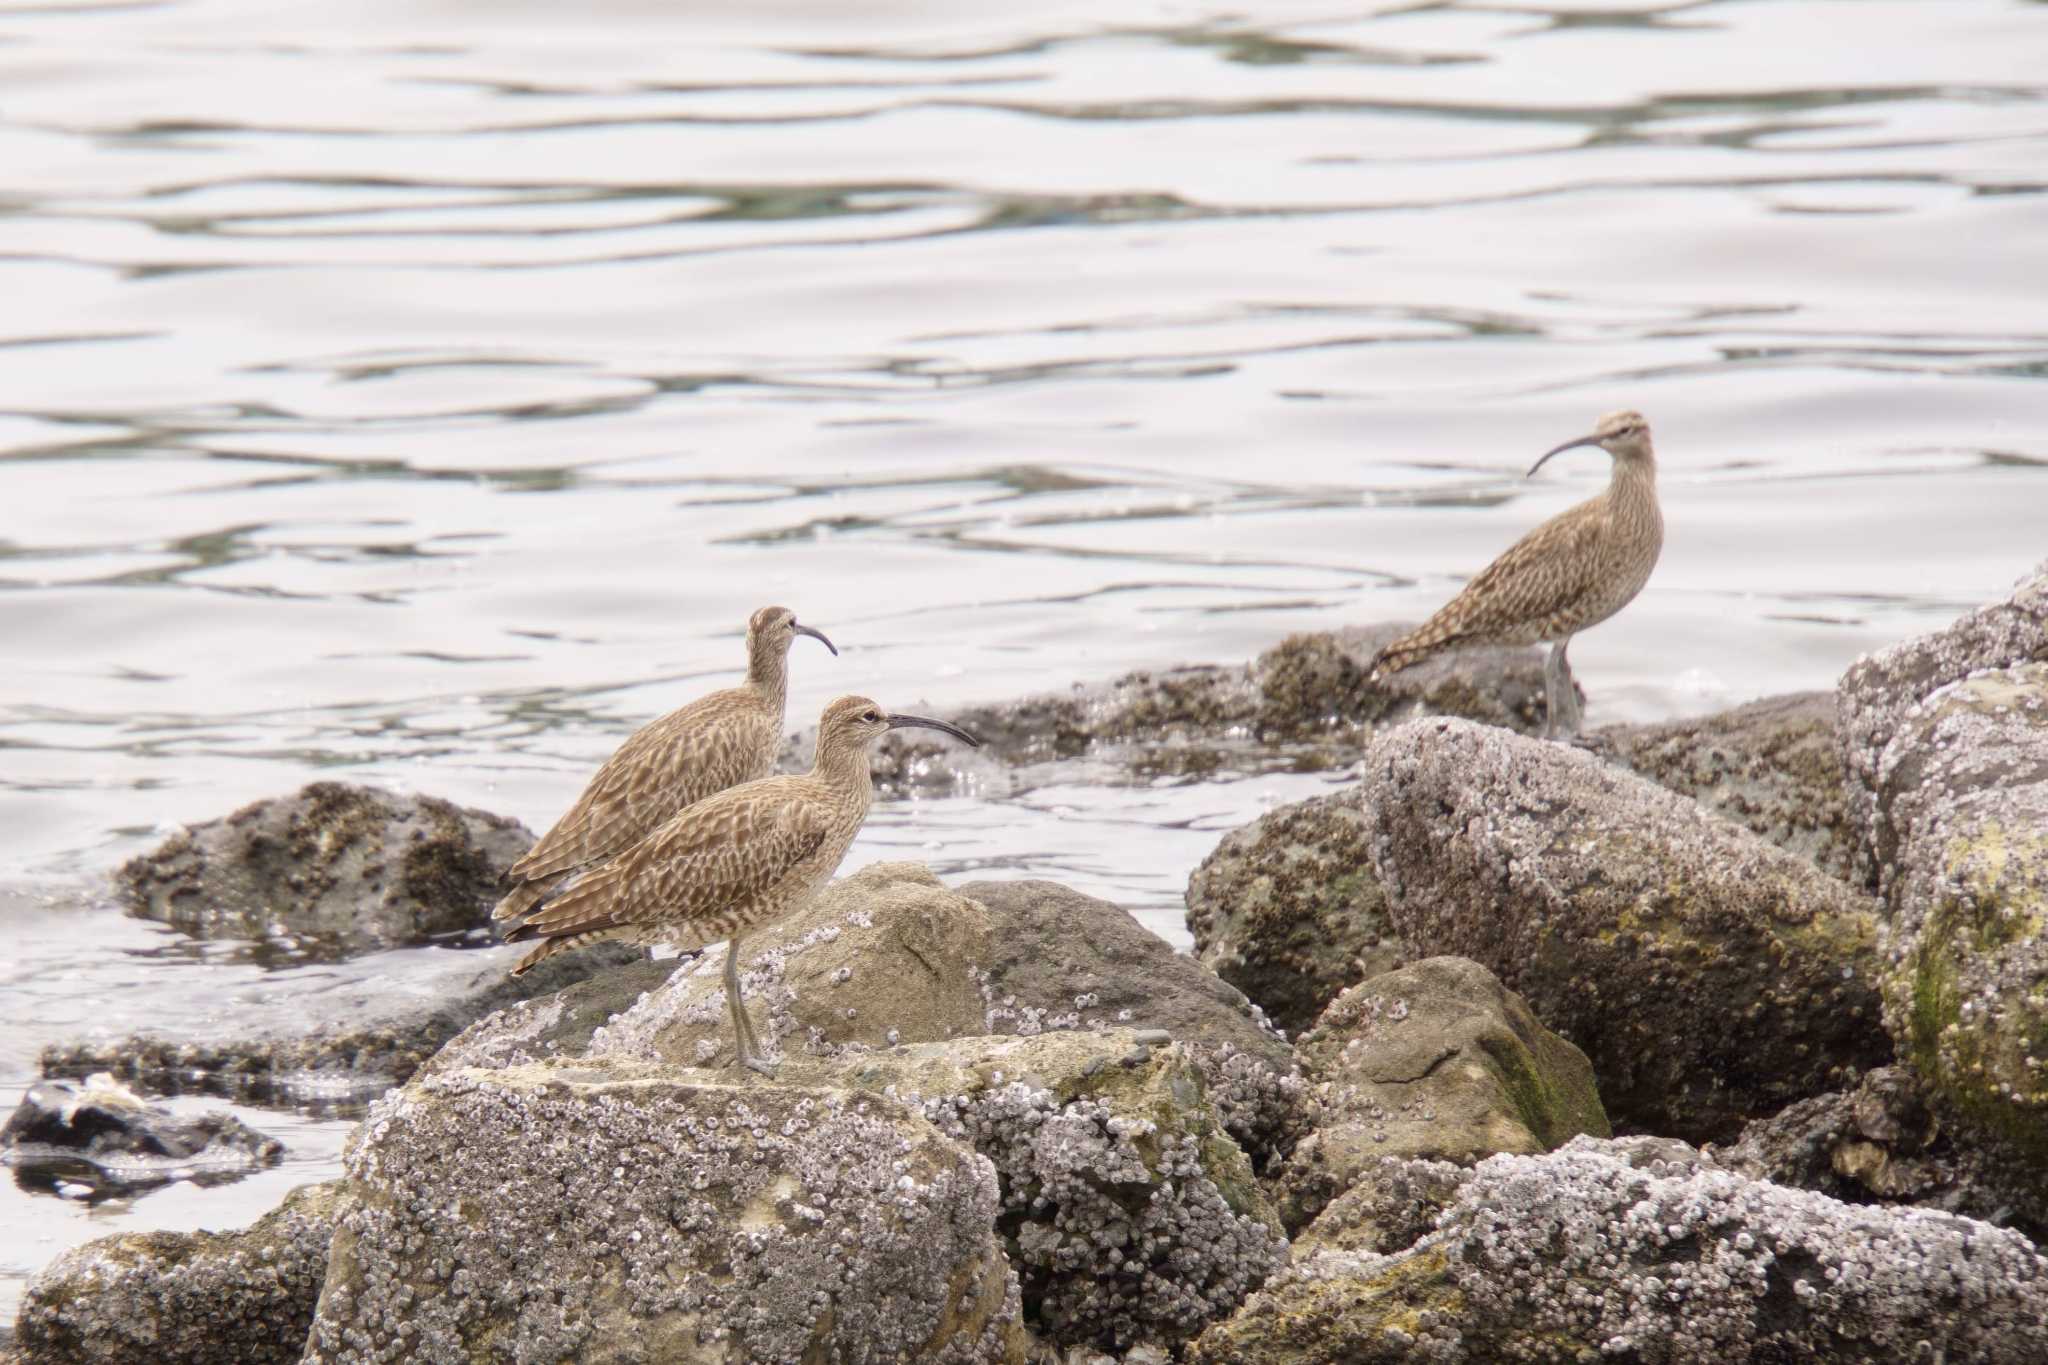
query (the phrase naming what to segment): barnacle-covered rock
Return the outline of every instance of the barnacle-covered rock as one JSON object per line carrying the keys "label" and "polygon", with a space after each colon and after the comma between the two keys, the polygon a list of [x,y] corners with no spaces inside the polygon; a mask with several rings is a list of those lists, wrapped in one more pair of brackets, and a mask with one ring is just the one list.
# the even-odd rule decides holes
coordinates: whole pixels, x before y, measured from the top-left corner
{"label": "barnacle-covered rock", "polygon": [[1362,785],[1375,862],[1395,924],[1414,951],[1471,956],[1525,998],[1538,1017],[1589,1055],[1609,1117],[1625,1125],[1697,1140],[1732,1136],[1743,1122],[1844,1083],[1891,1055],[1877,1014],[1877,907],[1844,884],[1682,797],[1575,750],[1455,719],[1411,723],[1380,738],[1366,756]]}
{"label": "barnacle-covered rock", "polygon": [[1835,733],[1836,700],[1831,692],[1809,692],[1766,698],[1711,715],[1649,724],[1605,727],[1587,737],[1597,751],[1662,787],[1689,797],[1780,847],[1808,859],[1830,875],[1846,880],[1853,876],[1855,831],[1847,810],[1840,750]]}
{"label": "barnacle-covered rock", "polygon": [[2034,1222],[2048,1221],[2048,1033],[2048,663],[1982,672],[1935,693],[1899,719],[1878,771],[1873,842],[1884,862],[1880,886],[1891,914],[1884,991],[1886,1024],[1943,1115],[1989,1137],[2036,1174],[2025,1210]]}
{"label": "barnacle-covered rock", "polygon": [[1244,995],[1197,961],[1174,951],[1121,907],[1046,880],[967,883],[959,892],[987,908],[992,924],[992,952],[984,982],[988,1000],[984,1031],[1028,1035],[1045,1029],[1122,1027],[1159,1029],[1191,1047],[1226,1126],[1261,1168],[1290,1146],[1300,1127],[1300,1084],[1291,1050]]}
{"label": "barnacle-covered rock", "polygon": [[1698,1160],[1642,1159],[1622,1145],[1581,1137],[1547,1156],[1492,1156],[1472,1170],[1428,1233],[1394,1256],[1324,1251],[1279,1274],[1234,1317],[1208,1330],[1189,1353],[1191,1365],[1364,1365],[1428,1360],[1453,1365],[1617,1359],[1695,1365],[1764,1360],[1888,1363],[1916,1359],[2021,1365],[2048,1357],[2048,1262],[2018,1233],[1941,1212],[1857,1207],[1735,1175]]}
{"label": "barnacle-covered rock", "polygon": [[[1143,928],[1123,909],[1050,882],[978,883],[948,890],[920,863],[874,864],[835,882],[792,916],[743,940],[742,991],[761,1037],[776,1039],[784,1056],[834,1056],[964,1036],[1133,1028],[1157,1028],[1192,1046],[1227,1124],[1261,1163],[1286,1147],[1299,1127],[1299,1085],[1290,1050],[1235,990]],[[489,1066],[589,1053],[695,1066],[730,1060],[732,1041],[722,982],[722,951],[690,963],[633,971],[614,982],[594,981],[502,1011],[454,1040],[434,1068]]]}
{"label": "barnacle-covered rock", "polygon": [[339,1185],[299,1186],[281,1205],[245,1231],[225,1232],[118,1234],[72,1249],[44,1268],[31,1282],[18,1319],[17,1343],[24,1365],[123,1365],[144,1360],[156,1365],[261,1365],[298,1361],[325,1274]]}
{"label": "barnacle-covered rock", "polygon": [[1279,1220],[1205,1092],[1201,1063],[1189,1047],[1125,1029],[957,1040],[840,1060],[843,1082],[896,1098],[993,1161],[1002,1185],[999,1225],[1022,1282],[1027,1317],[1035,1333],[1060,1345],[1122,1350],[1146,1344],[1171,1346],[1232,1311],[1286,1256]]}
{"label": "barnacle-covered rock", "polygon": [[1498,1152],[1544,1152],[1579,1134],[1610,1135],[1589,1063],[1581,1051],[1541,1025],[1523,1001],[1478,964],[1462,958],[1436,956],[1375,977],[1340,994],[1298,1044],[1314,1107],[1314,1130],[1298,1143],[1279,1177],[1287,1225],[1299,1228],[1369,1173],[1381,1158],[1420,1158],[1468,1164]]}
{"label": "barnacle-covered rock", "polygon": [[288,939],[303,949],[345,956],[455,934],[485,925],[503,873],[531,844],[533,835],[515,820],[430,797],[400,795],[338,782],[318,782],[290,796],[254,802],[221,819],[191,826],[122,866],[115,881],[132,914],[164,922],[202,938]]}
{"label": "barnacle-covered rock", "polygon": [[1409,956],[1387,918],[1384,897],[1371,864],[1364,817],[1354,792],[1320,796],[1276,809],[1225,836],[1189,877],[1185,896],[1187,924],[1194,940],[1196,958],[1258,1005],[1282,1029],[1298,1033],[1345,987],[1399,965]]}
{"label": "barnacle-covered rock", "polygon": [[761,1362],[834,1359],[921,1362],[1012,1362],[1024,1359],[1017,1284],[994,1230],[999,1188],[989,1162],[898,1104],[833,1088],[714,1080],[617,1061],[434,1073],[378,1102],[351,1146],[329,1268],[305,1361],[566,1359]]}
{"label": "barnacle-covered rock", "polygon": [[1859,871],[1874,889],[1887,856],[1879,845],[1878,794],[1887,751],[1911,712],[1933,693],[1976,672],[2031,662],[2048,662],[2048,560],[2020,581],[2008,598],[1973,611],[1945,629],[1866,655],[1848,669],[1837,685],[1837,727],[1846,768],[1848,808],[1857,839]]}

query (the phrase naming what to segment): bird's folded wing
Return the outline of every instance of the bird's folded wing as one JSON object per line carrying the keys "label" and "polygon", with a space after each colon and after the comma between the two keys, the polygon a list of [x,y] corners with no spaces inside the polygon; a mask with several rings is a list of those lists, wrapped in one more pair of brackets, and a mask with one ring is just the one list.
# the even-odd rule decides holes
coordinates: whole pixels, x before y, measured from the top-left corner
{"label": "bird's folded wing", "polygon": [[510,870],[510,877],[530,880],[566,873],[616,855],[651,833],[661,822],[683,806],[749,777],[735,744],[720,744],[721,733],[713,726],[708,736],[689,733],[702,728],[704,702],[717,700],[717,694],[653,721],[635,733],[603,763],[573,807]]}
{"label": "bird's folded wing", "polygon": [[1570,614],[1576,604],[1599,585],[1601,561],[1600,550],[1604,519],[1589,508],[1576,508],[1526,534],[1471,580],[1452,605],[1466,608],[1457,634],[1485,634],[1515,623],[1540,621]]}
{"label": "bird's folded wing", "polygon": [[683,926],[761,897],[820,848],[827,835],[827,818],[819,805],[791,799],[781,788],[786,779],[771,779],[719,794],[680,812],[639,843],[556,897],[507,939],[562,936],[645,922]]}

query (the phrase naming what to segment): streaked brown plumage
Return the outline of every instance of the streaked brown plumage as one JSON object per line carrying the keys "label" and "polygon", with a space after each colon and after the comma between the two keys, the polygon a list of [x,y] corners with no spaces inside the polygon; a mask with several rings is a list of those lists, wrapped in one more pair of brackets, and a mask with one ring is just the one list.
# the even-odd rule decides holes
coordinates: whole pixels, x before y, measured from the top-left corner
{"label": "streaked brown plumage", "polygon": [[914,727],[937,729],[978,747],[980,741],[946,722],[882,711],[874,702],[858,696],[834,700],[822,714],[813,766],[807,774],[770,776],[716,793],[678,812],[641,842],[575,882],[509,935],[507,941],[544,939],[511,970],[515,977],[557,953],[607,940],[670,944],[687,949],[727,939],[725,982],[739,1063],[763,1071],[770,1070],[742,1006],[736,964],[743,934],[785,916],[831,877],[867,816],[872,794],[868,745],[888,729]]}
{"label": "streaked brown plumage", "polygon": [[574,875],[588,871],[639,842],[678,811],[718,791],[770,774],[783,741],[788,652],[798,634],[817,639],[836,655],[838,650],[821,632],[799,624],[790,609],[773,605],[754,612],[747,633],[748,673],[743,685],[714,692],[648,723],[628,738],[602,765],[571,808],[506,874],[517,885],[494,907],[494,920],[513,919],[532,912]]}
{"label": "streaked brown plumage", "polygon": [[1609,488],[1533,529],[1470,581],[1461,592],[1418,629],[1388,645],[1373,661],[1375,681],[1453,646],[1478,644],[1509,645],[1551,642],[1546,665],[1546,736],[1577,733],[1580,714],[1565,652],[1572,636],[1611,617],[1640,593],[1660,554],[1664,527],[1655,488],[1655,459],[1648,425],[1638,412],[1623,410],[1602,417],[1593,433],[1552,448],[1529,470],[1532,477],[1550,457],[1577,446],[1598,445],[1613,457]]}

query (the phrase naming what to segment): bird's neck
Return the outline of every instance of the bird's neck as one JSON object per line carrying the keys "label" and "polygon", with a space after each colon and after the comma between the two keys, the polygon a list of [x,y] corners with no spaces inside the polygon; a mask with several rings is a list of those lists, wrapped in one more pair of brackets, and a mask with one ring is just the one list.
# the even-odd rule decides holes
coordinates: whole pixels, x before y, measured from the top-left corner
{"label": "bird's neck", "polygon": [[1661,537],[1662,519],[1656,489],[1656,471],[1654,457],[1646,451],[1640,457],[1615,460],[1606,496],[1612,515],[1618,522],[1640,526],[1646,536]]}
{"label": "bird's neck", "polygon": [[1610,496],[1616,500],[1646,497],[1655,500],[1656,467],[1654,456],[1646,447],[1641,454],[1613,459],[1609,487]]}
{"label": "bird's neck", "polygon": [[765,651],[750,657],[746,684],[774,714],[781,715],[785,709],[787,674],[785,658],[772,651]]}
{"label": "bird's neck", "polygon": [[870,757],[867,744],[863,743],[849,745],[829,744],[821,737],[814,759],[812,776],[836,786],[864,792],[871,788]]}

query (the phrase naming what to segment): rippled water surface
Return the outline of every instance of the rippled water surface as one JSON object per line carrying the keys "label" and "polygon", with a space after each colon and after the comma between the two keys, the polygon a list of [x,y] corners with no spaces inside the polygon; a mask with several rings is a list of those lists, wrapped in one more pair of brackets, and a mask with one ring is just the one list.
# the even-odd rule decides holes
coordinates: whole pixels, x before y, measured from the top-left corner
{"label": "rippled water surface", "polygon": [[[0,4],[0,878],[31,889],[0,902],[11,941],[0,1099],[24,1084],[43,1041],[216,1010],[258,965],[167,945],[98,902],[91,879],[174,824],[329,775],[433,792],[546,824],[632,726],[734,675],[745,614],[776,599],[832,633],[845,657],[798,650],[792,711],[859,689],[900,708],[991,700],[1147,665],[1247,658],[1286,632],[1424,614],[1523,529],[1599,487],[1606,461],[1585,451],[1522,480],[1531,458],[1619,405],[1646,410],[1658,431],[1668,546],[1644,596],[1572,650],[1592,723],[1671,716],[1833,680],[1853,657],[1997,594],[2048,545],[2048,6],[2009,0],[1291,4],[1244,12],[1185,4],[358,3]],[[1286,776],[1131,788],[1088,773],[880,810],[850,862],[916,855],[949,877],[1047,875],[1120,900],[1177,942],[1180,886],[1219,832],[1324,780]],[[295,1146],[291,1174],[90,1211],[7,1192],[0,1314],[53,1250],[113,1228],[246,1222],[296,1179],[331,1170],[342,1121],[249,1110]]]}

